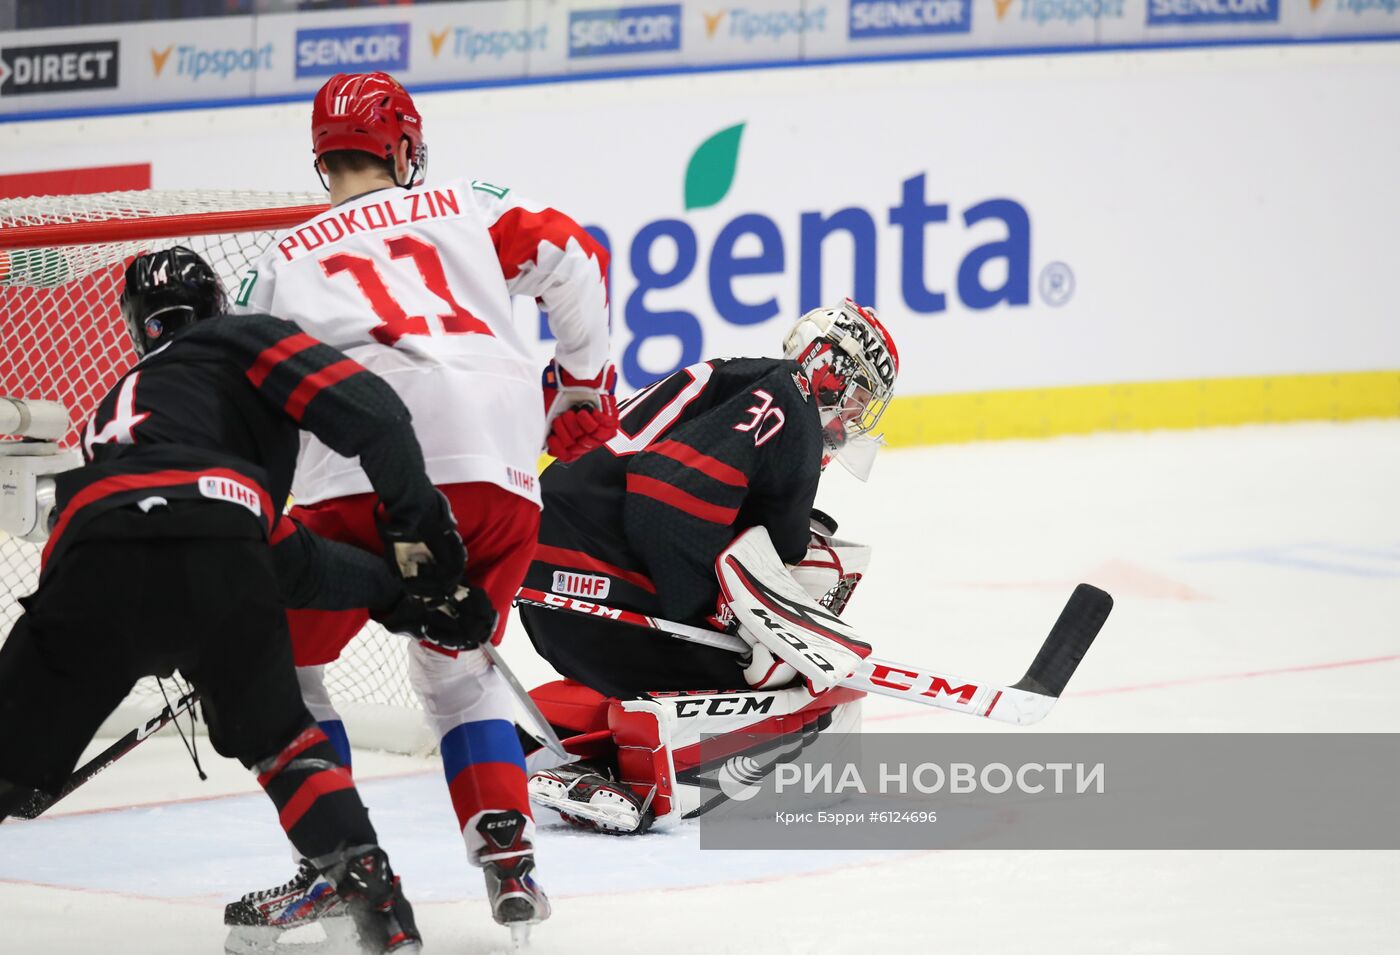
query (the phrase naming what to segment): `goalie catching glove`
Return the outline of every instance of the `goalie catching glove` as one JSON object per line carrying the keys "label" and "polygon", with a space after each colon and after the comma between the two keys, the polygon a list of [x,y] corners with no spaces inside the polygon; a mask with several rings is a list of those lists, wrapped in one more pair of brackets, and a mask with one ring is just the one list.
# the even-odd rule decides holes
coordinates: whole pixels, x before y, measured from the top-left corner
{"label": "goalie catching glove", "polygon": [[612,438],[618,431],[618,416],[616,399],[614,395],[618,374],[611,362],[607,362],[596,376],[590,379],[575,378],[556,361],[551,361],[543,374],[543,386],[547,432],[545,448],[549,454],[567,464]]}
{"label": "goalie catching glove", "polygon": [[452,596],[446,599],[418,596],[407,592],[388,610],[372,614],[373,618],[387,629],[416,639],[431,649],[452,653],[473,649],[490,640],[497,626],[498,614],[485,592],[481,588],[469,587],[464,583],[459,585]]}

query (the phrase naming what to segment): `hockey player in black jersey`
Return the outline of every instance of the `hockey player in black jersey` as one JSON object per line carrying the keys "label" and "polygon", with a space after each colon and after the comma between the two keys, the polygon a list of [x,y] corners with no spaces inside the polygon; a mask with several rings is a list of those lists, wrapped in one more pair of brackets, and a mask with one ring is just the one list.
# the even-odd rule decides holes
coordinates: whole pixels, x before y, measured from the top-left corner
{"label": "hockey player in black jersey", "polygon": [[[128,270],[121,308],[140,360],[101,402],[81,437],[85,466],[57,474],[55,507],[38,587],[0,650],[0,820],[37,792],[56,793],[100,724],[141,677],[181,671],[198,692],[214,749],[256,771],[291,841],[348,902],[364,946],[371,951],[418,950],[418,931],[348,771],[306,710],[294,676],[284,607],[374,608],[399,630],[417,631],[455,650],[490,632],[495,620],[470,624],[475,601],[456,587],[465,556],[449,508],[427,478],[407,410],[388,386],[343,354],[271,316],[224,316],[224,297],[215,274],[193,251],[177,248],[136,258]],[[281,517],[297,455],[299,428],[310,432],[344,455],[358,457],[385,506],[381,528],[397,574],[381,558],[318,538]],[[249,925],[276,923],[250,906]]]}
{"label": "hockey player in black jersey", "polygon": [[[784,359],[716,359],[686,368],[634,395],[621,406],[617,436],[571,464],[553,463],[541,477],[544,508],[539,544],[525,587],[699,626],[730,626],[730,603],[722,599],[717,562],[749,529],[762,528],[771,544],[772,566],[820,581],[807,589],[830,606],[837,586],[851,587],[859,572],[830,540],[834,525],[813,534],[813,505],[822,470],[835,457],[864,480],[880,440],[872,433],[893,391],[898,359],[893,341],[872,311],[849,301],[805,314],[784,339]],[[565,811],[565,819],[587,826],[626,832],[627,824],[607,825],[604,820],[626,817],[623,800],[662,816],[679,794],[664,792],[671,774],[682,774],[683,746],[665,736],[675,725],[694,726],[692,705],[666,711],[666,701],[691,691],[778,690],[798,682],[794,667],[740,629],[753,648],[747,658],[615,622],[521,605],[521,618],[538,652],[566,679],[531,692],[552,723],[581,741],[581,752],[605,754],[628,787],[609,783],[608,773],[581,776],[578,769],[534,774],[531,796],[549,806],[608,803],[591,818]],[[810,718],[814,695],[800,688],[788,721]],[[827,714],[851,692],[839,689],[820,695]],[[674,767],[655,755],[669,747]],[[647,825],[646,813],[638,813],[634,829]],[[772,700],[752,704],[771,714]]]}

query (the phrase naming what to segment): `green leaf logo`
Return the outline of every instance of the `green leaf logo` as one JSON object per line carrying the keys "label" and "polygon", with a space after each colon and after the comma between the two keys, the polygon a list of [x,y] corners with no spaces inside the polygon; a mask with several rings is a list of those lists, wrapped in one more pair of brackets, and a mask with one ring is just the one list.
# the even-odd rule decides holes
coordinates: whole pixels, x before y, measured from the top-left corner
{"label": "green leaf logo", "polygon": [[684,201],[686,210],[708,208],[720,202],[731,188],[734,179],[741,136],[745,125],[741,123],[716,133],[703,142],[691,157],[686,171]]}

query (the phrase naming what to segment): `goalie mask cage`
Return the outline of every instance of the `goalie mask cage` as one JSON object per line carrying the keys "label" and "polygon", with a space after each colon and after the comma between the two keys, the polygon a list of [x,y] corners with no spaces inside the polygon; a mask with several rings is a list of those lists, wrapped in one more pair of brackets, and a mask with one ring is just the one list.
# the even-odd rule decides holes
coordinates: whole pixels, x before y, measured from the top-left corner
{"label": "goalie mask cage", "polygon": [[[0,395],[60,401],[69,411],[70,425],[62,446],[74,447],[94,407],[137,358],[120,314],[119,299],[124,270],[136,254],[184,244],[202,255],[217,272],[232,302],[240,279],[278,230],[300,223],[326,207],[324,194],[135,191],[0,201]],[[326,667],[326,685],[354,744],[406,752],[424,751],[434,745],[408,682],[406,640],[371,623],[353,640],[340,659]],[[7,637],[21,609],[16,601],[36,588],[41,546],[0,536],[0,641]],[[155,679],[143,680],[103,728],[119,734],[160,708],[161,694]]]}

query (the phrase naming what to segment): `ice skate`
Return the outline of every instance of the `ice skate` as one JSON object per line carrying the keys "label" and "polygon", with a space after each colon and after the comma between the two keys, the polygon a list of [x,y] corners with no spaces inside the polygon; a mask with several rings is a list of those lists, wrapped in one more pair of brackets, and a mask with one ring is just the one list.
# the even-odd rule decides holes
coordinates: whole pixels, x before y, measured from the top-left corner
{"label": "ice skate", "polygon": [[415,953],[421,950],[421,936],[417,930],[411,906],[403,894],[399,878],[392,873],[386,853],[376,847],[368,847],[354,853],[344,860],[327,868],[326,877],[336,888],[357,928],[362,951],[375,955],[383,953]]}
{"label": "ice skate", "polygon": [[[224,922],[230,928],[224,949],[231,955],[257,955],[294,950],[298,953],[313,953],[349,948],[354,934],[354,924],[345,902],[309,861],[303,860],[298,871],[287,883],[271,888],[249,893],[225,907]],[[320,925],[324,935],[324,941],[282,942],[283,936],[292,931],[304,936],[311,933],[297,931],[313,925]]]}
{"label": "ice skate", "polygon": [[477,860],[483,867],[488,897],[495,922],[510,928],[514,947],[519,949],[528,942],[530,928],[549,917],[551,909],[547,896],[530,875],[534,867],[533,846],[525,837],[525,817],[518,810],[483,814],[477,825],[478,832],[485,838],[486,845],[478,851]]}
{"label": "ice skate", "polygon": [[536,772],[530,777],[528,785],[531,800],[557,812],[564,821],[580,829],[621,835],[645,833],[655,819],[649,799],[641,800],[628,788],[616,782],[604,771],[598,771],[587,764],[575,764]]}

